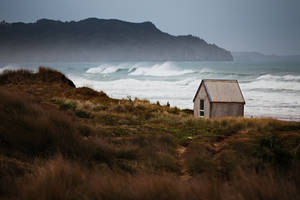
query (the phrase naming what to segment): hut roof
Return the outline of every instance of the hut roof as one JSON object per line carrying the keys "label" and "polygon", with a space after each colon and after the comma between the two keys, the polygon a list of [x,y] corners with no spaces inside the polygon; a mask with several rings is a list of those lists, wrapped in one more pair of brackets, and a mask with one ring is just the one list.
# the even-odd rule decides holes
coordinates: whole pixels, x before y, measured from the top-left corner
{"label": "hut roof", "polygon": [[245,101],[242,93],[237,80],[223,80],[207,79],[203,79],[197,91],[193,100],[194,101],[200,89],[202,84],[204,84],[204,87],[207,93],[210,102],[231,103],[245,103]]}

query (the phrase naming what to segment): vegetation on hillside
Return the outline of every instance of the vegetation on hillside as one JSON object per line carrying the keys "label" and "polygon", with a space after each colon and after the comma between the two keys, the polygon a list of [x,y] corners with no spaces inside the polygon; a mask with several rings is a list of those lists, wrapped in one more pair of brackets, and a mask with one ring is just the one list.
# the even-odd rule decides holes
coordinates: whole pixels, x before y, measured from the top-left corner
{"label": "vegetation on hillside", "polygon": [[47,19],[41,19],[34,23],[0,23],[0,61],[30,61],[66,61],[70,62],[75,61],[130,61],[164,61],[168,60],[177,61],[232,61],[233,58],[230,52],[213,44],[209,44],[202,39],[191,35],[175,36],[165,33],[160,30],[151,22],[134,23],[111,19],[105,19],[90,18],[78,21],[64,22]]}
{"label": "vegetation on hillside", "polygon": [[193,118],[189,111],[151,103],[147,100],[133,99],[112,99],[103,93],[87,88],[76,88],[72,82],[59,72],[46,68],[40,68],[37,73],[24,70],[7,71],[0,75],[0,197],[6,199],[207,199],[300,199],[300,123],[266,119],[225,118],[209,120]]}

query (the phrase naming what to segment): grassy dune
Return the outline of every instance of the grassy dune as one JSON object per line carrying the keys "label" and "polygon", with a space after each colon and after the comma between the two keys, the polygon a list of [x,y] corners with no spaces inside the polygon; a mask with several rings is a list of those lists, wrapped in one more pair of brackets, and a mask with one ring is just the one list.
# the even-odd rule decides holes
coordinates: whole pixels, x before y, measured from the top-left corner
{"label": "grassy dune", "polygon": [[273,119],[261,119],[227,118],[210,120],[193,118],[190,111],[150,103],[146,100],[134,99],[111,99],[105,93],[95,91],[89,88],[78,88],[64,75],[52,69],[40,68],[37,73],[24,70],[7,71],[0,75],[0,197],[4,199],[300,199],[300,123],[280,121]]}

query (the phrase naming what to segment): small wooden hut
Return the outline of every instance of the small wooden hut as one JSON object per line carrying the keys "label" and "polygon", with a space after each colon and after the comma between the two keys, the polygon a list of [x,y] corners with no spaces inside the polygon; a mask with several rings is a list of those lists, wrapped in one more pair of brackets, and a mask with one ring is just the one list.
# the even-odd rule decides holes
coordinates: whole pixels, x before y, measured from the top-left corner
{"label": "small wooden hut", "polygon": [[202,80],[193,100],[194,104],[194,116],[197,117],[214,118],[231,116],[234,117],[240,117],[244,116],[244,109],[245,101],[237,80],[220,80],[206,79]]}

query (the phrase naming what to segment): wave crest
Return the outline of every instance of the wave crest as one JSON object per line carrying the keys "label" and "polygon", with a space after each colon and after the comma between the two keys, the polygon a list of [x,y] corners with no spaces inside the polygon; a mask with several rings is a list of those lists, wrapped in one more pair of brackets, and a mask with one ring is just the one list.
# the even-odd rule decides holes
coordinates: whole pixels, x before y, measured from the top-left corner
{"label": "wave crest", "polygon": [[137,68],[128,75],[137,76],[177,76],[186,74],[190,73],[194,73],[194,71],[192,70],[185,70],[187,69],[182,70],[178,69],[172,62],[165,62],[161,64],[156,64],[151,67],[139,67]]}
{"label": "wave crest", "polygon": [[0,69],[0,73],[2,73],[7,70],[16,70],[20,68],[19,66],[15,65],[11,64],[13,65],[7,65],[1,68]]}
{"label": "wave crest", "polygon": [[295,81],[300,82],[300,76],[290,75],[285,75],[281,76],[275,75],[266,74],[261,76],[260,76],[256,79],[259,80],[274,81]]}
{"label": "wave crest", "polygon": [[163,63],[155,64],[151,64],[139,63],[131,65],[128,64],[124,65],[115,65],[103,64],[97,67],[89,68],[86,72],[86,73],[95,74],[108,74],[117,73],[121,71],[127,71],[128,75],[135,76],[178,76],[190,73],[194,73],[196,71],[184,69],[181,69],[174,65],[174,63],[170,62],[165,62]]}
{"label": "wave crest", "polygon": [[266,89],[274,91],[300,91],[300,76],[290,75],[282,75],[284,76],[266,74],[260,76],[253,81],[248,83],[241,84],[244,89],[250,90],[254,90],[258,89],[261,90]]}
{"label": "wave crest", "polygon": [[111,66],[103,64],[104,65],[101,65],[97,67],[89,68],[86,72],[86,73],[95,74],[101,73],[102,74],[106,74],[113,73],[117,72],[120,68],[119,66]]}

